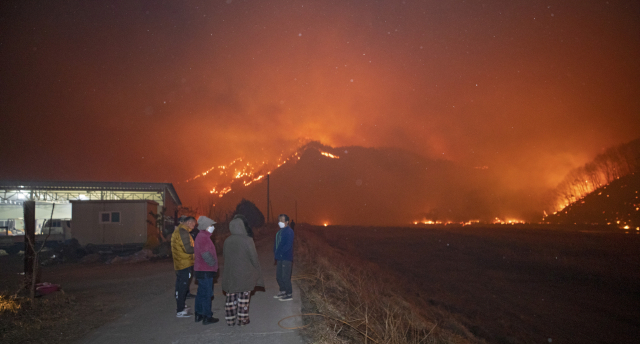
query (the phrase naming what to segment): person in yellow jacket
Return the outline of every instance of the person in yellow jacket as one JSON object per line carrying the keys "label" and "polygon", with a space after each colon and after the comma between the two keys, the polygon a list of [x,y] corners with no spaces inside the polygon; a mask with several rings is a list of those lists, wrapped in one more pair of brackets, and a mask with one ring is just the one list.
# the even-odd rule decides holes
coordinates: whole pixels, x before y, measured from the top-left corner
{"label": "person in yellow jacket", "polygon": [[196,222],[195,217],[187,217],[174,231],[171,238],[171,245],[174,267],[176,273],[175,296],[177,304],[177,318],[191,317],[188,313],[189,308],[185,306],[185,302],[189,289],[189,284],[194,263],[194,241],[192,237],[189,233],[194,229]]}

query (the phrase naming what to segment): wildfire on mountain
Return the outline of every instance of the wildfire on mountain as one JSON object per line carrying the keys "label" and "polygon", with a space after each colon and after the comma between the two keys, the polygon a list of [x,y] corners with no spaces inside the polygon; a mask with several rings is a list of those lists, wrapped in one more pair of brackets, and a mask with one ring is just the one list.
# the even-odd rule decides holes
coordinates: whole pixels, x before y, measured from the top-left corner
{"label": "wildfire on mountain", "polygon": [[[217,169],[219,173],[214,179],[215,186],[209,190],[209,194],[220,197],[220,198],[231,191],[235,181],[240,181],[246,187],[262,179],[276,169],[291,161],[299,161],[301,152],[309,146],[305,145],[286,157],[284,153],[281,153],[278,159],[275,163],[271,163],[263,161],[258,163],[251,163],[244,157],[237,158],[225,165],[214,166],[199,174],[186,180],[187,184],[199,178],[207,176]],[[318,152],[323,156],[333,159],[339,159],[340,157],[334,154],[324,151],[318,149]]]}
{"label": "wildfire on mountain", "polygon": [[543,218],[543,223],[580,224],[607,225],[616,227],[627,230],[632,229],[640,230],[640,205],[638,202],[638,190],[640,187],[640,179],[637,173],[632,173],[623,177],[617,178],[612,182],[588,194],[576,202],[571,203],[559,211]]}

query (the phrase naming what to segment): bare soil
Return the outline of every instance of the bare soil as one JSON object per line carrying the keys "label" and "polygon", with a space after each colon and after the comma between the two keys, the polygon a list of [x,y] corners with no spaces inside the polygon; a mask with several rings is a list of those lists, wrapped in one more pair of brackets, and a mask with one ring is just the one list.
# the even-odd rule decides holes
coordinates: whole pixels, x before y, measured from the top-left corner
{"label": "bare soil", "polygon": [[[0,334],[0,342],[23,343],[69,343],[78,339],[93,329],[117,318],[129,311],[164,293],[170,301],[175,279],[172,259],[168,259],[130,264],[107,265],[103,263],[87,264],[66,264],[43,267],[41,281],[59,284],[63,291],[38,298],[34,308],[27,302],[23,303],[23,308],[18,314],[4,313],[0,315],[2,322]],[[0,257],[0,292],[12,295],[19,287],[21,278],[19,274],[23,268],[22,258],[17,256]]]}
{"label": "bare soil", "polygon": [[404,282],[406,298],[450,312],[477,337],[492,343],[636,343],[640,333],[640,236],[633,233],[599,231],[587,226],[545,227],[518,225],[519,226],[381,228],[373,227],[314,227],[301,225],[297,230],[310,230],[319,234],[335,248],[354,254],[378,265],[381,273],[392,274]]}
{"label": "bare soil", "polygon": [[[18,313],[0,312],[0,343],[45,343],[50,344],[75,342],[92,330],[116,319],[160,295],[167,294],[167,302],[173,302],[175,275],[172,258],[164,258],[155,260],[134,263],[108,264],[99,262],[90,264],[70,263],[41,267],[41,282],[48,282],[61,285],[62,292],[58,292],[38,298],[33,306],[28,302],[22,301],[22,308]],[[0,256],[0,294],[12,295],[19,289],[23,278],[20,274],[24,268],[23,257],[16,255]],[[274,230],[254,229],[256,242],[267,240]],[[216,245],[220,247],[217,254],[222,255],[222,243],[228,235],[228,230],[219,232],[215,239]]]}

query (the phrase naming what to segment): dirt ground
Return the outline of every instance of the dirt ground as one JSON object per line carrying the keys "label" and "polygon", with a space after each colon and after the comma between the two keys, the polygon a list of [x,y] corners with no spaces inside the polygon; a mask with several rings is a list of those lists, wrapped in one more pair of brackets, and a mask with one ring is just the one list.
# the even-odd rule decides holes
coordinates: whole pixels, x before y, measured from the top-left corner
{"label": "dirt ground", "polygon": [[[69,343],[78,339],[91,330],[119,317],[130,310],[161,294],[170,294],[175,280],[171,258],[132,264],[109,265],[102,263],[86,264],[66,264],[42,267],[42,281],[59,284],[64,291],[65,301],[55,300],[61,309],[53,310],[45,304],[40,308],[54,314],[44,317],[43,325],[37,327],[38,333],[10,333],[13,343]],[[18,273],[23,269],[21,257],[15,256],[0,257],[0,291],[15,292],[20,280]],[[40,302],[62,296],[60,292],[42,297]]]}
{"label": "dirt ground", "polygon": [[382,273],[395,274],[406,283],[405,292],[408,298],[446,310],[455,316],[476,336],[492,343],[636,343],[640,333],[640,235],[594,231],[586,226],[552,230],[526,226],[380,228],[368,227],[306,227],[299,230],[312,230],[318,232],[334,247],[349,251],[379,265]]}
{"label": "dirt ground", "polygon": [[[50,344],[75,342],[91,331],[114,320],[162,295],[168,295],[167,302],[171,304],[175,302],[172,297],[175,281],[175,276],[172,257],[136,263],[107,264],[99,262],[90,264],[70,263],[42,267],[41,281],[60,285],[64,293],[55,293],[38,298],[40,308],[33,311],[23,312],[18,316],[7,313],[0,314],[0,343],[45,343]],[[11,295],[19,288],[22,278],[20,274],[24,268],[23,257],[15,255],[0,256],[0,294]],[[256,243],[264,241],[267,245],[277,229],[270,230],[263,229],[256,231]],[[19,326],[24,328],[14,331],[8,326]],[[223,241],[225,236],[221,235],[219,239]],[[43,311],[50,312],[44,316]],[[220,248],[217,253],[223,253]]]}

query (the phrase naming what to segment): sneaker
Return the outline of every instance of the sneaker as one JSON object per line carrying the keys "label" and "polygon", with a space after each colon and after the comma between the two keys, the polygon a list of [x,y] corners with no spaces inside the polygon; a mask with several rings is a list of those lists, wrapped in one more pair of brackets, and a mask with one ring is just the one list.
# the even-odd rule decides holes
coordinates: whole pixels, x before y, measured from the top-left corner
{"label": "sneaker", "polygon": [[286,296],[286,292],[283,291],[279,292],[276,296],[275,294],[274,298],[279,299],[285,296]]}
{"label": "sneaker", "polygon": [[278,300],[280,301],[292,301],[293,299],[291,294],[287,294],[289,295],[285,295]]}
{"label": "sneaker", "polygon": [[188,314],[186,309],[180,312],[177,312],[177,317],[180,318],[187,318],[192,316]]}

